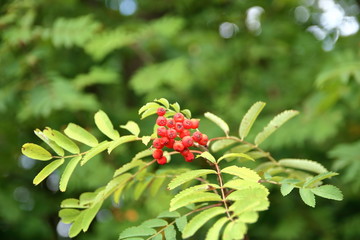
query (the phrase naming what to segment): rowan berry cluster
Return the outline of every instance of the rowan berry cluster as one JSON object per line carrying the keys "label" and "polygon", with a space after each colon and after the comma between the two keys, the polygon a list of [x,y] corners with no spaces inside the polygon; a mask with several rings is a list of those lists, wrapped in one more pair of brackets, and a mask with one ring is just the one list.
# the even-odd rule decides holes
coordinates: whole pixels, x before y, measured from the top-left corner
{"label": "rowan berry cluster", "polygon": [[[189,148],[195,145],[201,145],[206,146],[208,139],[208,135],[204,134],[197,130],[199,124],[199,120],[195,119],[186,119],[182,113],[177,113],[171,118],[166,118],[165,115],[167,110],[161,107],[157,109],[158,119],[157,117],[156,123],[159,127],[157,129],[157,133],[158,137],[153,140],[152,146],[155,148],[153,152],[153,156],[157,161],[158,163],[162,165],[167,163],[167,158],[163,154],[163,148],[166,147],[174,150],[180,153],[184,157],[185,161],[190,162],[194,159],[194,155]],[[192,129],[195,132],[191,132]]]}

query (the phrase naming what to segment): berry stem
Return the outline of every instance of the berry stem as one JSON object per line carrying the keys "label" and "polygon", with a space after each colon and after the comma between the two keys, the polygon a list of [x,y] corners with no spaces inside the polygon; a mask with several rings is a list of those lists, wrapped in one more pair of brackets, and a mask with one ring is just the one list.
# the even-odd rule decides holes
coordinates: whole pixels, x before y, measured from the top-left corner
{"label": "berry stem", "polygon": [[224,189],[223,179],[222,178],[221,171],[219,165],[215,162],[214,164],[216,169],[218,180],[220,186],[222,201],[224,206],[226,210],[226,213],[228,217],[231,221],[234,221],[232,215],[231,217],[230,212],[228,206]]}

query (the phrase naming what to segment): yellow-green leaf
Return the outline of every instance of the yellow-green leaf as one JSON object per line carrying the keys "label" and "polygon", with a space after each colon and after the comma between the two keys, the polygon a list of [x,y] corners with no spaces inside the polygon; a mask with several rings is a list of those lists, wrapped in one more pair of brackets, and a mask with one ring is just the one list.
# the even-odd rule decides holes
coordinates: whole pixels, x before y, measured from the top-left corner
{"label": "yellow-green leaf", "polygon": [[207,209],[203,211],[191,219],[185,227],[182,233],[182,238],[187,238],[193,236],[198,229],[211,219],[221,214],[225,214],[226,210],[222,207],[212,207],[214,208]]}
{"label": "yellow-green leaf", "polygon": [[299,191],[301,198],[304,202],[306,204],[309,206],[313,207],[314,209],[315,205],[315,198],[314,194],[310,189],[304,188],[300,188]]}
{"label": "yellow-green leaf", "polygon": [[343,195],[339,188],[336,187],[332,185],[324,185],[314,188],[312,188],[311,191],[316,195],[325,198],[339,201],[343,200]]}
{"label": "yellow-green leaf", "polygon": [[108,137],[113,140],[119,139],[120,135],[118,131],[114,129],[113,125],[107,114],[101,110],[99,110],[95,115],[94,117],[95,123],[99,130]]}
{"label": "yellow-green leaf", "polygon": [[243,118],[240,124],[239,131],[239,135],[241,139],[244,139],[248,134],[253,124],[265,105],[265,103],[263,102],[255,102],[257,103],[253,104]]}
{"label": "yellow-green leaf", "polygon": [[85,233],[87,231],[92,221],[93,220],[100,209],[102,205],[102,202],[98,202],[90,208],[86,209],[84,215],[84,217],[82,221],[82,229]]}
{"label": "yellow-green leaf", "polygon": [[274,132],[286,122],[290,119],[299,114],[299,112],[297,111],[291,110],[287,110],[275,116],[268,124],[263,130],[262,132],[258,133],[256,137],[255,138],[255,144],[258,145],[262,143],[265,140]]}
{"label": "yellow-green leaf", "polygon": [[47,127],[43,132],[48,138],[52,140],[56,143],[61,147],[71,153],[76,154],[80,153],[80,150],[78,146],[69,138],[60,132]]}
{"label": "yellow-green leaf", "polygon": [[303,159],[282,159],[277,162],[281,165],[281,166],[294,168],[308,171],[318,173],[325,173],[329,171],[324,167],[324,166],[317,162],[311,160]]}
{"label": "yellow-green leaf", "polygon": [[208,152],[205,152],[201,153],[199,156],[198,154],[196,158],[201,157],[202,157],[208,160],[213,163],[216,163],[216,161],[214,157],[215,156],[213,156]]}
{"label": "yellow-green leaf", "polygon": [[53,141],[46,137],[44,133],[41,130],[37,129],[33,131],[35,132],[34,133],[49,146],[60,156],[64,156],[64,154],[65,154],[63,149]]}
{"label": "yellow-green leaf", "polygon": [[52,154],[42,147],[36,144],[31,143],[27,143],[22,146],[22,153],[26,156],[33,159],[37,160],[46,161],[52,159]]}
{"label": "yellow-green leaf", "polygon": [[219,238],[220,232],[226,222],[230,221],[228,217],[223,217],[216,221],[214,225],[211,227],[207,233],[206,238],[205,240],[218,240]]}
{"label": "yellow-green leaf", "polygon": [[60,217],[62,222],[65,223],[69,224],[73,222],[78,216],[80,214],[80,210],[74,209],[61,209],[59,212],[59,217]]}
{"label": "yellow-green leaf", "polygon": [[217,125],[225,132],[226,136],[228,136],[229,132],[229,127],[227,123],[222,119],[214,114],[209,112],[207,112],[203,115],[207,118],[213,122]]}
{"label": "yellow-green leaf", "polygon": [[187,198],[181,198],[181,201],[177,201],[176,203],[172,204],[170,204],[170,211],[173,211],[179,208],[186,206],[190,204],[202,202],[216,201],[220,201],[222,200],[220,196],[217,194],[209,192],[194,192],[190,194],[189,194]]}
{"label": "yellow-green leaf", "polygon": [[83,128],[75,124],[71,123],[70,123],[64,131],[64,132],[67,136],[71,138],[87,145],[91,147],[96,147],[94,146],[98,145],[98,141],[93,135]]}
{"label": "yellow-green leaf", "polygon": [[96,155],[106,150],[109,146],[111,142],[109,142],[105,140],[105,141],[102,142],[95,147],[89,150],[85,155],[82,160],[80,164],[82,166],[89,160]]}
{"label": "yellow-green leaf", "polygon": [[37,185],[41,182],[53,172],[64,163],[64,159],[60,159],[58,160],[54,160],[54,161],[50,163],[46,166],[37,174],[33,180],[33,184],[36,185]]}
{"label": "yellow-green leaf", "polygon": [[239,157],[244,158],[252,161],[256,161],[248,155],[243,153],[229,153],[227,154],[226,154],[219,158],[217,162],[219,163],[222,160],[228,158],[232,158],[236,157],[237,158],[241,158]]}
{"label": "yellow-green leaf", "polygon": [[70,178],[74,170],[81,159],[83,157],[79,156],[75,156],[77,157],[72,158],[67,165],[60,179],[59,187],[60,191],[65,192]]}
{"label": "yellow-green leaf", "polygon": [[114,149],[120,145],[124,143],[134,141],[139,139],[136,136],[132,135],[125,135],[127,136],[123,136],[114,141],[111,142],[108,149],[108,153],[110,154],[113,150]]}
{"label": "yellow-green leaf", "polygon": [[125,125],[121,125],[120,127],[127,130],[131,133],[137,137],[138,137],[139,133],[140,133],[140,129],[137,123],[133,121],[128,121]]}
{"label": "yellow-green leaf", "polygon": [[198,170],[194,170],[186,172],[183,173],[177,176],[173,179],[171,181],[168,185],[168,188],[171,190],[185,183],[198,177],[200,177],[209,174],[216,174],[216,171],[208,169],[200,169]]}
{"label": "yellow-green leaf", "polygon": [[222,173],[226,173],[237,176],[245,180],[250,181],[257,182],[261,179],[259,175],[254,171],[248,168],[244,167],[233,166],[229,166],[221,170]]}

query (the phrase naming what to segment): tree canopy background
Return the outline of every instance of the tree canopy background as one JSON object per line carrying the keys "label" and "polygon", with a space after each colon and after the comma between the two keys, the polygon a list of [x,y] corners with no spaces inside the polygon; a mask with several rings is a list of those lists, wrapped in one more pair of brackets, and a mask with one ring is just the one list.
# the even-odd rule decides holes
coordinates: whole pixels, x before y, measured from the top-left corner
{"label": "tree canopy background", "polygon": [[[341,174],[339,178],[332,180],[344,191],[344,202],[319,201],[317,209],[311,209],[303,204],[297,195],[284,197],[275,189],[270,196],[271,203],[270,210],[261,214],[260,221],[252,226],[249,232],[250,239],[360,239],[360,204],[360,180],[358,176],[360,169],[360,74],[359,1],[310,0],[298,1],[279,0],[267,1],[239,1],[217,0],[206,1],[82,0],[47,1],[43,0],[5,0],[0,2],[0,140],[1,163],[0,174],[0,239],[60,239],[66,235],[66,226],[60,223],[57,214],[61,200],[95,188],[109,180],[113,169],[121,165],[123,159],[131,159],[137,147],[120,149],[115,156],[106,156],[77,171],[67,193],[59,193],[57,186],[59,175],[52,174],[44,185],[34,187],[31,179],[44,166],[20,155],[20,146],[25,142],[37,141],[31,131],[48,126],[61,129],[70,121],[88,128],[94,128],[92,116],[98,109],[102,109],[121,125],[132,118],[144,126],[152,124],[138,119],[137,110],[147,101],[162,97],[178,102],[199,117],[206,111],[216,112],[235,127],[251,104],[259,100],[267,102],[267,107],[262,115],[262,122],[254,127],[260,129],[275,114],[285,109],[297,109],[302,113],[284,126],[264,148],[272,151],[277,158],[292,155],[318,160],[328,168]],[[118,206],[109,203],[101,212],[87,234],[82,234],[76,239],[116,239],[121,230],[155,214],[159,201],[166,201],[166,196],[158,196],[152,201],[143,200]],[[204,120],[202,126],[210,136],[217,134],[215,130]]]}

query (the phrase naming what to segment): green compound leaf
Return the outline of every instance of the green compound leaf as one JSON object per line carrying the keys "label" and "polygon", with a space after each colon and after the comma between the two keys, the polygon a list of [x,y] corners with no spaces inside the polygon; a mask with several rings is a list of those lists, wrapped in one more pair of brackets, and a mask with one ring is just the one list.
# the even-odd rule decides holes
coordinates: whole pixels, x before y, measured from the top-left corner
{"label": "green compound leaf", "polygon": [[169,104],[168,100],[164,98],[159,98],[161,99],[156,99],[153,101],[160,103],[166,107],[164,108],[169,108],[170,105]]}
{"label": "green compound leaf", "polygon": [[165,235],[165,239],[168,240],[176,240],[176,231],[174,225],[168,225],[166,229],[165,227],[164,233]]}
{"label": "green compound leaf", "polygon": [[42,147],[36,144],[31,143],[27,143],[22,146],[22,154],[23,154],[28,157],[37,160],[46,161],[52,159],[52,154]]}
{"label": "green compound leaf", "polygon": [[53,141],[46,137],[44,133],[41,130],[37,129],[33,131],[37,136],[49,146],[60,156],[64,156],[64,150]]}
{"label": "green compound leaf", "polygon": [[224,240],[227,239],[243,239],[245,233],[246,233],[247,229],[246,225],[243,222],[239,221],[234,221],[236,222],[231,222],[226,226],[223,234],[223,238]]}
{"label": "green compound leaf", "polygon": [[219,158],[217,162],[219,163],[222,160],[228,158],[244,158],[248,160],[255,161],[253,158],[246,154],[242,153],[229,153],[227,154],[226,154]]}
{"label": "green compound leaf", "polygon": [[170,211],[174,211],[175,210],[193,203],[205,202],[212,201],[221,201],[221,197],[218,194],[206,192],[194,192],[190,194],[188,194],[186,198],[182,198],[174,203],[175,204],[170,204]]}
{"label": "green compound leaf", "polygon": [[220,186],[213,184],[200,184],[202,185],[197,185],[183,190],[172,198],[170,202],[170,206],[178,205],[178,203],[184,201],[184,199],[187,199],[189,195],[191,195],[197,192],[203,192],[211,190],[220,188]]}
{"label": "green compound leaf", "polygon": [[138,182],[135,188],[134,189],[134,194],[133,192],[134,200],[138,200],[141,195],[145,190],[146,188],[147,190],[148,185],[151,183],[152,177],[150,179],[150,177],[148,178],[143,181]]}
{"label": "green compound leaf", "polygon": [[324,173],[329,171],[324,167],[324,166],[317,162],[305,159],[282,159],[277,162],[281,165],[281,166],[294,168],[308,171],[318,173]]}
{"label": "green compound leaf", "polygon": [[304,184],[304,187],[307,187],[312,186],[316,184],[325,179],[330,178],[339,174],[335,172],[324,172],[326,173],[322,173],[318,175],[308,179]]}
{"label": "green compound leaf", "polygon": [[79,199],[80,205],[88,205],[92,204],[92,203],[96,197],[97,196],[97,192],[85,192],[81,194]]}
{"label": "green compound leaf", "polygon": [[74,198],[68,198],[70,199],[66,199],[62,201],[60,207],[63,208],[84,208],[84,207],[80,205],[79,200]]}
{"label": "green compound leaf", "polygon": [[312,193],[313,193],[318,196],[325,198],[339,201],[343,200],[343,195],[340,189],[332,185],[324,185],[314,188],[311,189]]}
{"label": "green compound leaf", "polygon": [[138,112],[139,115],[150,109],[156,109],[160,107],[161,106],[157,103],[152,102],[148,103],[141,107]]}
{"label": "green compound leaf", "polygon": [[60,217],[62,222],[65,223],[69,224],[73,222],[77,218],[81,211],[76,209],[63,209],[59,211],[59,217]]}
{"label": "green compound leaf", "polygon": [[143,136],[141,139],[142,143],[147,146],[148,144],[151,140],[151,136]]}
{"label": "green compound leaf", "polygon": [[250,181],[257,182],[261,179],[259,175],[254,171],[248,168],[244,167],[233,166],[229,166],[221,170],[222,173],[226,173],[237,176],[245,180]]}
{"label": "green compound leaf", "polygon": [[51,129],[47,127],[43,132],[46,136],[57,144],[62,148],[66,150],[71,153],[76,154],[80,153],[80,149],[79,148],[72,140],[60,132],[56,130]]}
{"label": "green compound leaf", "polygon": [[138,226],[136,227],[131,227],[126,229],[120,234],[119,239],[123,239],[131,237],[149,236],[155,234],[156,234],[156,230],[153,229],[145,226]]}
{"label": "green compound leaf", "polygon": [[62,175],[60,180],[59,187],[60,191],[65,192],[70,178],[77,165],[78,164],[82,157],[81,156],[77,156],[73,158],[72,158],[68,164],[67,165]]}
{"label": "green compound leaf", "polygon": [[299,191],[301,198],[305,204],[314,208],[315,206],[315,198],[314,194],[311,190],[311,189],[304,188],[300,188]]}
{"label": "green compound leaf", "polygon": [[106,150],[109,146],[111,142],[109,142],[105,140],[105,141],[102,142],[95,147],[89,150],[85,155],[80,163],[81,167],[82,166],[88,162],[91,158],[100,153]]}
{"label": "green compound leaf", "polygon": [[174,211],[164,211],[160,213],[157,217],[158,218],[177,218],[181,216],[178,212]]}
{"label": "green compound leaf", "polygon": [[280,190],[282,195],[285,196],[289,194],[295,187],[295,185],[286,183],[285,183],[281,185]]}
{"label": "green compound leaf", "polygon": [[171,190],[185,183],[198,177],[200,177],[209,174],[216,174],[216,171],[208,169],[200,169],[198,170],[194,170],[182,173],[173,179],[171,181],[168,185],[168,189]]}
{"label": "green compound leaf", "polygon": [[177,227],[180,232],[184,232],[183,231],[188,222],[187,221],[187,217],[185,216],[181,216],[183,217],[177,218],[176,217],[175,222]]}
{"label": "green compound leaf", "polygon": [[236,140],[230,139],[221,139],[223,140],[218,140],[213,142],[211,145],[211,149],[213,152],[217,152],[226,148],[237,142]]}
{"label": "green compound leaf", "polygon": [[143,112],[141,116],[141,119],[143,119],[150,116],[155,114],[157,113],[157,109],[158,107],[154,108],[150,108]]}
{"label": "green compound leaf", "polygon": [[216,163],[216,161],[214,157],[215,156],[213,156],[208,152],[205,152],[201,153],[202,154],[196,156],[196,158],[202,157],[208,160],[213,163]]}
{"label": "green compound leaf", "polygon": [[98,202],[90,208],[84,210],[84,217],[82,223],[82,229],[85,233],[87,231],[91,223],[100,209],[102,205],[102,202]]}
{"label": "green compound leaf", "polygon": [[206,238],[205,240],[218,240],[219,238],[220,232],[223,227],[224,226],[226,222],[230,221],[227,217],[223,217],[218,220],[217,221],[209,230],[207,233]]}
{"label": "green compound leaf", "polygon": [[203,115],[207,118],[213,122],[217,125],[225,132],[226,136],[228,136],[230,129],[229,131],[229,127],[228,125],[224,120],[212,113],[208,112],[207,112]]}
{"label": "green compound leaf", "polygon": [[54,160],[54,161],[50,163],[46,166],[37,174],[33,180],[33,184],[36,185],[37,185],[41,182],[53,172],[64,163],[64,159],[60,159],[58,160]]}
{"label": "green compound leaf", "polygon": [[180,112],[181,109],[179,103],[176,102],[170,105],[174,110],[176,112]]}
{"label": "green compound leaf", "polygon": [[119,139],[120,135],[118,131],[114,129],[113,125],[107,114],[101,110],[99,110],[95,115],[94,117],[95,123],[99,130],[108,137],[113,140]]}
{"label": "green compound leaf", "polygon": [[124,143],[134,141],[139,139],[136,136],[132,135],[125,135],[127,136],[123,136],[117,139],[116,140],[111,142],[108,149],[108,153],[110,154],[115,148]]}
{"label": "green compound leaf", "polygon": [[82,224],[84,217],[85,213],[83,210],[77,217],[71,226],[69,230],[69,237],[72,238],[76,236],[81,232],[82,228]]}
{"label": "green compound leaf", "polygon": [[190,119],[192,115],[191,116],[191,111],[188,109],[184,109],[181,111],[185,116],[185,117]]}
{"label": "green compound leaf", "polygon": [[134,168],[145,164],[143,161],[139,160],[134,160],[134,161],[124,164],[123,166],[116,170],[113,176],[114,177],[115,177]]}
{"label": "green compound leaf", "polygon": [[121,125],[120,127],[127,130],[131,133],[137,137],[138,137],[139,133],[140,135],[140,130],[139,126],[136,122],[132,121],[128,121],[125,125]]}
{"label": "green compound leaf", "polygon": [[244,139],[248,134],[253,124],[265,105],[267,105],[263,102],[255,102],[257,103],[253,104],[243,118],[240,124],[239,131],[239,135],[241,139]]}
{"label": "green compound leaf", "polygon": [[200,228],[207,222],[211,219],[221,214],[227,213],[226,212],[226,210],[222,207],[215,207],[213,208],[207,209],[203,211],[191,219],[187,225],[185,227],[182,233],[182,238],[187,238],[193,236],[199,228]]}
{"label": "green compound leaf", "polygon": [[158,192],[161,187],[166,179],[167,178],[166,175],[155,175],[155,176],[150,186],[150,192],[151,196],[155,196]]}
{"label": "green compound leaf", "polygon": [[259,188],[268,191],[266,187],[261,184],[257,182],[240,179],[234,179],[225,183],[224,186],[226,188],[230,188],[238,190],[249,189],[249,188],[254,189]]}
{"label": "green compound leaf", "polygon": [[274,117],[265,128],[264,128],[262,132],[258,133],[256,137],[255,138],[255,144],[258,146],[260,144],[265,140],[274,132],[280,127],[287,121],[295,116],[300,113],[297,111],[291,110],[287,110],[283,112]]}
{"label": "green compound leaf", "polygon": [[70,123],[64,131],[64,132],[67,136],[71,138],[87,145],[91,147],[96,147],[94,146],[98,145],[98,141],[93,135],[83,128],[75,124],[71,123]]}
{"label": "green compound leaf", "polygon": [[168,224],[167,221],[166,221],[162,219],[151,219],[147,220],[140,225],[141,226],[151,228],[166,226]]}

